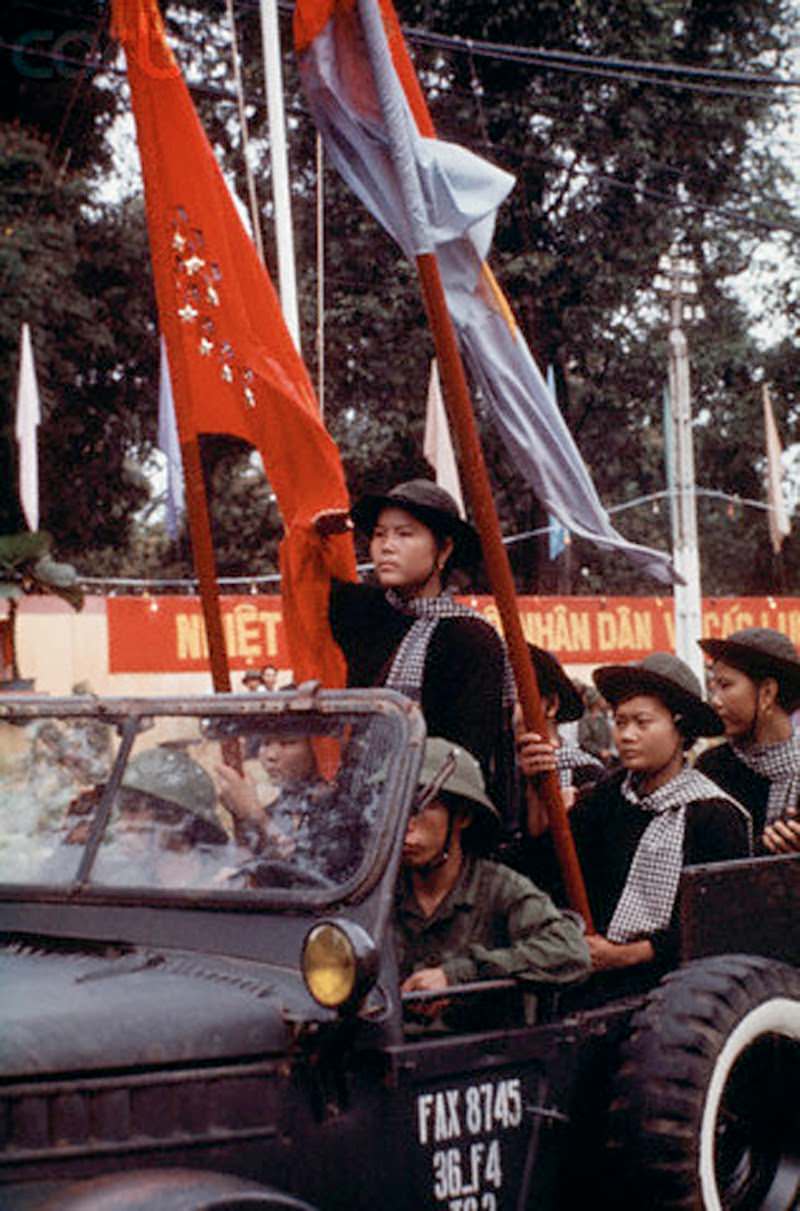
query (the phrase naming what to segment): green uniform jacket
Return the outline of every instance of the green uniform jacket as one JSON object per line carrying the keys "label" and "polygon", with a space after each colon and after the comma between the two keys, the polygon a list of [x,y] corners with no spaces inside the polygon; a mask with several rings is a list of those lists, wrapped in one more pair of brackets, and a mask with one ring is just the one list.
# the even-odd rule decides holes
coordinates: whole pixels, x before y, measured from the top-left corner
{"label": "green uniform jacket", "polygon": [[424,916],[416,900],[409,878],[401,881],[395,915],[395,928],[401,981],[419,968],[442,967],[450,984],[505,977],[514,977],[539,983],[561,984],[585,977],[590,971],[590,957],[579,918],[558,909],[549,897],[524,876],[504,866],[482,858],[466,856],[456,884],[428,919]]}

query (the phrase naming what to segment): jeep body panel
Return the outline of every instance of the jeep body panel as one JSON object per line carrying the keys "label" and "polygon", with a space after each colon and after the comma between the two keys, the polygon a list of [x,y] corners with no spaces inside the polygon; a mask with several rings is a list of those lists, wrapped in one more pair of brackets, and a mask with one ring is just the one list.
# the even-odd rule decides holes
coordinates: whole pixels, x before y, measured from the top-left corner
{"label": "jeep body panel", "polygon": [[[595,1198],[605,1173],[608,1111],[621,1048],[645,995],[591,1007],[590,989],[539,993],[539,1022],[461,1034],[418,1039],[405,1032],[390,923],[403,839],[425,736],[418,710],[391,692],[301,693],[155,702],[0,701],[0,809],[14,825],[18,786],[33,787],[41,812],[18,836],[26,851],[0,847],[0,1205],[7,1211],[105,1211],[118,1205],[145,1211],[200,1211],[212,1205],[307,1208],[323,1211],[572,1211]],[[257,869],[254,885],[229,886],[226,850],[203,885],[93,876],[94,864],[118,824],[118,797],[130,760],[157,745],[197,746],[212,775],[231,743],[246,754],[245,733],[266,726],[335,751],[333,783],[346,774],[346,809],[358,804],[359,858],[339,877],[292,879],[291,858]],[[800,856],[720,864],[683,873],[681,909],[683,960],[741,950],[797,963]],[[301,951],[310,927],[321,920],[351,922],[369,935],[378,951],[373,987],[350,1011],[325,1010],[312,999],[301,976]],[[40,748],[83,760],[83,741],[99,739],[96,724],[113,731],[110,755],[75,848],[59,851],[74,802],[70,762],[53,770]],[[513,981],[494,981],[481,988],[448,989],[452,998],[514,996]],[[79,735],[74,751],[47,723]],[[36,862],[42,845],[60,860]],[[3,739],[12,753],[3,767]]]}

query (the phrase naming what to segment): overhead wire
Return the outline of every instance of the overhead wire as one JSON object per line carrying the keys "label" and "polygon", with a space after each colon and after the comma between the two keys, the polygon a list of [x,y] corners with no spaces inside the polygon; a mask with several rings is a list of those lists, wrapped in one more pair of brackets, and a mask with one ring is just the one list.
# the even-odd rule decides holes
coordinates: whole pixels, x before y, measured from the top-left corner
{"label": "overhead wire", "polygon": [[[413,45],[426,46],[474,58],[483,57],[557,70],[641,83],[658,83],[671,87],[699,88],[712,93],[717,91],[716,84],[723,88],[724,95],[764,96],[767,89],[800,88],[800,77],[761,72],[749,72],[670,61],[660,62],[547,48],[529,47],[446,34],[411,26],[403,26],[404,37]],[[17,6],[40,12],[64,13],[64,8],[51,8],[34,0],[20,0]],[[259,9],[259,0],[237,0],[237,8],[255,11]],[[290,17],[295,6],[289,0],[278,0],[278,11]],[[756,86],[766,91],[749,94],[732,88],[733,84],[748,88]],[[76,17],[83,15],[77,10],[73,10]]]}
{"label": "overhead wire", "polygon": [[[470,57],[473,87],[468,97],[482,108],[482,100],[476,85],[474,55],[502,57],[568,69],[587,70],[593,63],[624,72],[645,68],[659,80],[665,75],[679,72],[695,78],[756,82],[774,87],[800,87],[800,78],[738,72],[671,63],[660,64],[558,51],[520,47],[439,34],[408,27],[405,32],[411,41],[464,53]],[[784,231],[793,235],[800,234],[800,226],[788,220],[764,218],[690,199],[677,199],[645,185],[622,180],[610,174],[603,174],[594,169],[573,168],[572,171],[620,190],[637,193],[651,200],[720,217],[729,222],[767,231]],[[125,69],[100,59],[92,62],[89,54],[83,58],[32,45],[23,46],[0,39],[0,48],[81,68],[81,73],[67,108],[70,112],[89,71],[109,73],[124,78]],[[237,96],[221,86],[186,82],[191,93],[238,105]],[[238,0],[239,7],[257,9],[257,0]],[[540,162],[562,170],[565,166],[544,157],[536,157]],[[92,46],[96,47],[103,14],[94,28]],[[24,5],[36,11],[50,11],[45,6],[32,3]],[[279,2],[279,10],[290,12],[292,5]],[[66,125],[67,112],[59,127],[59,139]],[[502,147],[501,152],[506,155],[510,149]]]}
{"label": "overhead wire", "polygon": [[[748,91],[730,85],[760,86],[763,90],[800,87],[800,78],[695,67],[683,64],[658,64],[565,52],[516,47],[438,34],[412,28],[404,30],[411,43],[469,55],[471,96],[482,114],[482,96],[474,61],[475,56],[486,56],[536,67],[613,80],[617,83],[639,83],[687,89],[694,92],[763,99],[769,95],[767,91]],[[592,170],[576,168],[579,174],[619,189],[636,192],[655,201],[716,215],[736,224],[800,234],[800,226],[789,222],[776,222],[690,200],[679,200],[668,194]],[[81,57],[30,45],[23,46],[0,40],[0,48],[81,68],[80,73],[61,123],[56,141],[57,148],[81,88],[92,70],[125,77],[125,70],[89,54]],[[236,104],[237,98],[223,86],[186,82],[192,93]],[[769,508],[761,502],[747,501],[720,492],[698,489],[698,494],[759,508]],[[664,491],[608,508],[610,514],[669,495]],[[246,584],[279,581],[276,575],[261,578],[247,577],[222,579],[222,584]],[[547,532],[546,527],[506,538],[508,544],[518,543]],[[192,584],[191,580],[137,582],[104,580],[100,583]],[[91,50],[96,50],[102,15],[94,31]],[[534,156],[543,163],[563,170],[566,166]],[[257,4],[239,0],[239,7],[255,8]],[[279,9],[286,11],[292,6],[279,2]],[[43,6],[27,5],[39,11],[48,11]],[[678,174],[679,170],[663,166],[668,171]],[[343,280],[336,274],[334,278],[340,286]],[[486,140],[486,125],[484,120],[483,133]],[[85,584],[96,583],[87,577]]]}
{"label": "overhead wire", "polygon": [[[156,578],[138,577],[79,577],[82,588],[98,590],[108,586],[113,589],[134,588],[147,592],[151,589],[174,587],[189,588],[196,587],[199,581],[194,577]],[[695,491],[698,496],[726,503],[735,507],[747,507],[769,512],[772,506],[762,501],[730,494],[722,491],[697,487]],[[280,572],[257,575],[218,577],[220,587],[233,588],[253,587],[260,585],[279,585],[281,580]],[[654,504],[677,494],[668,490],[660,490],[608,507],[608,515],[615,515],[643,505]],[[549,525],[526,530],[503,538],[504,545],[510,547],[549,534]],[[371,561],[358,564],[359,573],[367,573],[375,570]]]}
{"label": "overhead wire", "polygon": [[411,28],[404,28],[404,34],[410,42],[474,56],[476,55],[561,70],[581,70],[588,74],[613,72],[626,78],[649,82],[657,79],[660,83],[672,84],[675,77],[685,77],[687,83],[692,80],[704,80],[717,81],[728,86],[737,83],[748,86],[760,85],[766,88],[800,87],[800,77],[696,66],[674,62],[661,63],[541,48],[519,47],[509,44],[495,43]]}

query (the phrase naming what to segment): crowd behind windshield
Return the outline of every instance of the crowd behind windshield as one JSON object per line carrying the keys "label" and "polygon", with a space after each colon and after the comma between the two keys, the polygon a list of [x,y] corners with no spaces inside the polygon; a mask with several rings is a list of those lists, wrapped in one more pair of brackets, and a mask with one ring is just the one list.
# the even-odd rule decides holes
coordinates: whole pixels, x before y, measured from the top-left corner
{"label": "crowd behind windshield", "polygon": [[217,717],[155,716],[127,723],[67,715],[0,721],[0,883],[64,885],[77,879],[90,885],[123,888],[239,890],[244,889],[338,887],[352,878],[361,863],[380,803],[392,748],[389,722],[381,716],[337,716],[336,721],[226,715]]}

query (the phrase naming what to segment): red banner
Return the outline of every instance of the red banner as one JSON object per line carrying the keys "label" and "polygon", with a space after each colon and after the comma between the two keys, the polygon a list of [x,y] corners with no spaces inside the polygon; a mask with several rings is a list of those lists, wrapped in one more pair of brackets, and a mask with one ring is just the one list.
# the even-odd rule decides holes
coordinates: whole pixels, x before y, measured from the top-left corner
{"label": "red banner", "polygon": [[[566,664],[593,664],[638,660],[651,651],[674,649],[674,617],[672,597],[553,597],[525,596],[518,599],[525,639],[553,652]],[[198,597],[163,596],[159,597],[112,597],[107,600],[110,673],[204,672],[208,667],[207,641]],[[230,666],[236,670],[272,664],[281,669],[290,666],[279,596],[223,596],[223,625]],[[800,648],[800,597],[743,597],[739,598],[705,598],[703,604],[703,634],[707,637],[723,637],[745,626],[768,626],[785,632]],[[499,629],[499,618],[493,597],[465,597],[460,599],[478,610]]]}

